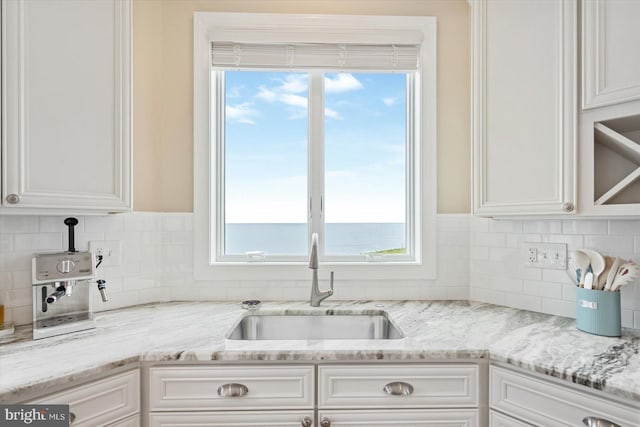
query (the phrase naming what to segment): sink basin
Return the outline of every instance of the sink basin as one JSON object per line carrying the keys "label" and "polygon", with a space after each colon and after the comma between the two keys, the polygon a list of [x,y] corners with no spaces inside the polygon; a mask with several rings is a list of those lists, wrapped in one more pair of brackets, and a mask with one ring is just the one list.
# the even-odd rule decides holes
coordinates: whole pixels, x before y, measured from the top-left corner
{"label": "sink basin", "polygon": [[226,337],[230,340],[311,340],[354,339],[380,340],[401,339],[405,336],[388,318],[385,314],[278,314],[254,314],[242,318]]}

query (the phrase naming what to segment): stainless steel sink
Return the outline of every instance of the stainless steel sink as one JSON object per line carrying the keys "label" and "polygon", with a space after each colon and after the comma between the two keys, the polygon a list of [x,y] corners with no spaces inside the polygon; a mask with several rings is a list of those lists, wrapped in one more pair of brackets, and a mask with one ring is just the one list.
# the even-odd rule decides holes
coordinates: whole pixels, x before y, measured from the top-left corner
{"label": "stainless steel sink", "polygon": [[406,337],[388,318],[385,314],[279,314],[254,314],[242,318],[226,337],[230,340],[305,340],[360,339],[377,340],[400,339]]}

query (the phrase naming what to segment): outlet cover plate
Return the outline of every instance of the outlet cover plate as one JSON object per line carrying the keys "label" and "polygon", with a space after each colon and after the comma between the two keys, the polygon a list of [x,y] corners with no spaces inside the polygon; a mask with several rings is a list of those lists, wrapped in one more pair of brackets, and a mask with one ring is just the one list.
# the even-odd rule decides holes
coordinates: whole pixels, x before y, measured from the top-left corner
{"label": "outlet cover plate", "polygon": [[[523,245],[523,250],[524,266],[529,267],[550,269],[565,270],[567,269],[567,244],[563,243],[552,243],[530,242],[525,242]],[[535,257],[531,255],[535,253]]]}
{"label": "outlet cover plate", "polygon": [[107,266],[109,267],[121,265],[121,241],[89,241],[89,250],[95,254],[97,262],[98,255],[103,255],[103,259],[102,262],[98,268]]}

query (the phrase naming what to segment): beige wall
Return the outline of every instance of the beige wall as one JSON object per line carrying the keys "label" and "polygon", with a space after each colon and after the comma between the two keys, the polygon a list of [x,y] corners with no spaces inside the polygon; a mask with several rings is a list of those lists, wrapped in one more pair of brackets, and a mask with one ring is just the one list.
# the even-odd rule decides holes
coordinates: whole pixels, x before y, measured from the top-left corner
{"label": "beige wall", "polygon": [[193,11],[394,15],[416,15],[437,16],[438,23],[438,211],[442,213],[469,213],[470,209],[470,39],[469,7],[466,0],[134,0],[134,210],[139,211],[175,211],[190,212],[193,208],[193,89],[192,85],[193,63]]}

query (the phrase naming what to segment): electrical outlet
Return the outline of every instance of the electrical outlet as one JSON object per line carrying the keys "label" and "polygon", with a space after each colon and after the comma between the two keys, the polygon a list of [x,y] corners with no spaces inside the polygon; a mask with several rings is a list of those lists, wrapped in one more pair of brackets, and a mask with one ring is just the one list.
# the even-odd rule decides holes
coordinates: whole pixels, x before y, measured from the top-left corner
{"label": "electrical outlet", "polygon": [[96,257],[96,262],[99,255],[103,257],[100,267],[107,266],[117,266],[121,265],[121,241],[89,241],[89,250],[94,253]]}
{"label": "electrical outlet", "polygon": [[526,242],[523,244],[525,255],[524,265],[528,267],[533,267],[551,269],[567,270],[567,245],[563,243],[550,243]]}

